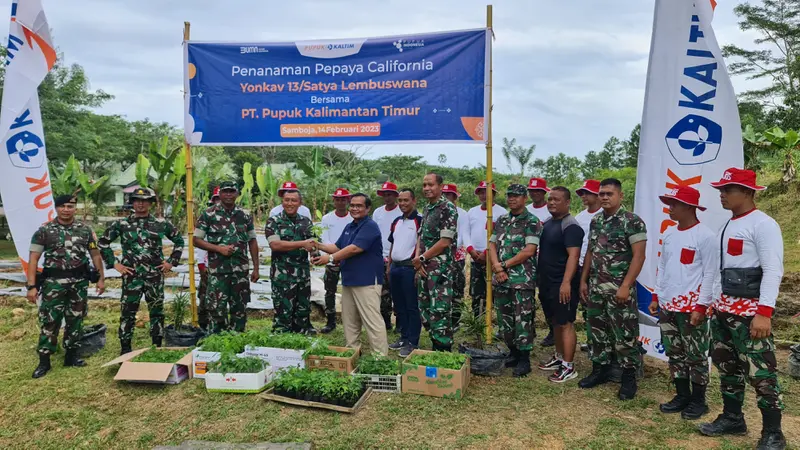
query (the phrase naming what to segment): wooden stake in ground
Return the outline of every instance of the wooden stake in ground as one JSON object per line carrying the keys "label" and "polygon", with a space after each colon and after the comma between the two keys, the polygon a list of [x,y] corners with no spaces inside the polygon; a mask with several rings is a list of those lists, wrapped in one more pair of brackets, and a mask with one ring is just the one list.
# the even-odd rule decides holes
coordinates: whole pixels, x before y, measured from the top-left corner
{"label": "wooden stake in ground", "polygon": [[[193,164],[192,159],[191,144],[185,141],[186,193],[187,217],[188,254],[189,276],[189,292],[191,308],[192,322],[192,326],[198,326],[198,317],[194,270],[195,266],[193,236],[194,232],[194,211],[193,188]],[[184,54],[189,51],[187,48],[190,37],[190,22],[184,22],[184,34],[183,38]],[[186,82],[184,90],[184,99],[188,94],[188,82]],[[188,77],[188,72],[183,76]]]}
{"label": "wooden stake in ground", "polygon": [[[487,243],[491,238],[493,227],[493,194],[492,183],[493,179],[492,166],[492,125],[491,121],[492,113],[492,57],[491,46],[493,38],[492,17],[492,4],[487,5],[487,28],[491,34],[488,44],[489,48],[487,65],[489,65],[488,96],[488,113],[484,128],[486,135],[486,155],[487,187],[486,191],[487,199]],[[486,342],[491,345],[493,336],[492,327],[492,303],[493,299],[492,292],[492,269],[491,264],[487,262],[486,267],[486,303],[485,307],[486,327]]]}

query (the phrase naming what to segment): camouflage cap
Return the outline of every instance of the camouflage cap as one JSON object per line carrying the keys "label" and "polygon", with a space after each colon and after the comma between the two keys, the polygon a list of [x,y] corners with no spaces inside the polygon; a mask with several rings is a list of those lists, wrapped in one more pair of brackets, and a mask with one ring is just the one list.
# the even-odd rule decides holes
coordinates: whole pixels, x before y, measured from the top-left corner
{"label": "camouflage cap", "polygon": [[525,185],[519,184],[512,184],[508,186],[506,193],[507,195],[526,196],[527,196],[527,188]]}
{"label": "camouflage cap", "polygon": [[145,188],[140,187],[135,189],[130,196],[131,200],[137,199],[146,200],[152,200],[155,198],[155,194],[151,189]]}
{"label": "camouflage cap", "polygon": [[229,190],[234,190],[238,192],[238,188],[237,184],[233,181],[224,181],[220,184],[219,189],[220,191]]}

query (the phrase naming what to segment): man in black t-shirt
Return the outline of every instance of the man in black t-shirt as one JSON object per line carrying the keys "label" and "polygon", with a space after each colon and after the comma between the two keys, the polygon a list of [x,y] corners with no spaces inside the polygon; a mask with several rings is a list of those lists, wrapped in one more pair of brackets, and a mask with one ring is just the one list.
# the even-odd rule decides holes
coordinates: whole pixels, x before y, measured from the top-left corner
{"label": "man in black t-shirt", "polygon": [[580,274],[577,270],[584,233],[583,229],[574,217],[569,214],[571,193],[566,187],[558,186],[551,189],[548,201],[548,210],[553,217],[545,223],[541,237],[537,272],[542,308],[552,320],[555,332],[555,353],[551,359],[540,364],[539,369],[547,371],[556,371],[549,377],[549,381],[561,383],[577,377],[573,362],[577,339],[574,324],[579,301],[579,288]]}

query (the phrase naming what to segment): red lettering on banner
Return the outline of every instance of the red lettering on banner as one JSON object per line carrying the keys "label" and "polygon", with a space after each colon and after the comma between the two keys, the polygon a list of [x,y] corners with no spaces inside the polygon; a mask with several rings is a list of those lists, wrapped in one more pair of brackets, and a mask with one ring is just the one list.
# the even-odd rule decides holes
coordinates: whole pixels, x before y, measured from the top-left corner
{"label": "red lettering on banner", "polygon": [[[51,194],[50,189],[40,194],[35,197],[33,202],[35,207],[40,210],[49,208],[53,204],[52,200],[48,198]],[[42,203],[43,199],[47,199],[47,203]]]}
{"label": "red lettering on banner", "polygon": [[641,336],[639,336],[638,339],[643,345],[650,345],[651,341],[651,339],[647,337]]}

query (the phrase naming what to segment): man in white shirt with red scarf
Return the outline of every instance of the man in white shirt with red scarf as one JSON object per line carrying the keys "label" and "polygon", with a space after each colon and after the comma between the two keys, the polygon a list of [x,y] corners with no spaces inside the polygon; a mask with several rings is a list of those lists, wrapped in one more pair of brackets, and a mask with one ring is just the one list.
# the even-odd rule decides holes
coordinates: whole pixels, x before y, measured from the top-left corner
{"label": "man in white shirt with red scarf", "polygon": [[784,253],[781,229],[775,220],[755,207],[755,192],[766,188],[756,184],[756,175],[753,171],[735,168],[725,170],[721,179],[710,184],[720,191],[720,200],[723,208],[732,212],[732,217],[723,227],[719,237],[720,273],[717,275],[711,299],[698,301],[691,319],[694,326],[701,322],[708,306],[713,308],[711,320],[712,348],[712,360],[720,375],[723,411],[713,422],[701,425],[700,433],[709,436],[747,433],[747,428],[742,410],[746,382],[753,386],[762,416],[762,431],[758,448],[785,449],[786,441],[781,429],[783,402],[777,375],[777,366],[771,322],[783,273],[783,259]]}
{"label": "man in white shirt with red scarf", "polygon": [[691,324],[691,314],[701,297],[706,304],[710,301],[715,277],[718,270],[718,252],[715,233],[697,219],[697,210],[706,210],[699,202],[701,193],[690,186],[681,186],[658,198],[668,206],[670,219],[678,223],[665,231],[660,252],[655,289],[648,311],[654,316],[658,316],[662,343],[669,361],[670,373],[676,388],[676,396],[670,401],[659,406],[662,413],[680,413],[684,419],[695,420],[708,412],[705,395],[709,379],[708,351],[710,343],[708,321],[705,317],[696,325]]}

